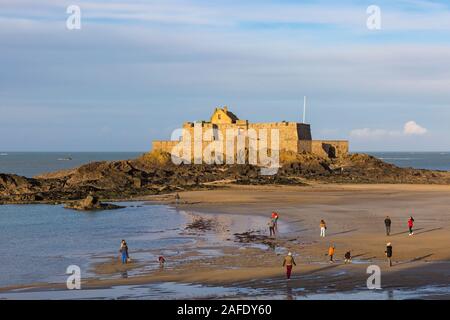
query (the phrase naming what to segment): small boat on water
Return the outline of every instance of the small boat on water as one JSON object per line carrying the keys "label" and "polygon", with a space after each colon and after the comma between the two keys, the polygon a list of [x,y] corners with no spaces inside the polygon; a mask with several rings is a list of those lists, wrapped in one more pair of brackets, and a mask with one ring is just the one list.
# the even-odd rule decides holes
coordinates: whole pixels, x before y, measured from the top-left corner
{"label": "small boat on water", "polygon": [[7,156],[9,154],[7,153],[0,153],[0,156]]}
{"label": "small boat on water", "polygon": [[70,157],[65,157],[63,158],[59,158],[56,160],[61,161],[70,161],[73,159]]}

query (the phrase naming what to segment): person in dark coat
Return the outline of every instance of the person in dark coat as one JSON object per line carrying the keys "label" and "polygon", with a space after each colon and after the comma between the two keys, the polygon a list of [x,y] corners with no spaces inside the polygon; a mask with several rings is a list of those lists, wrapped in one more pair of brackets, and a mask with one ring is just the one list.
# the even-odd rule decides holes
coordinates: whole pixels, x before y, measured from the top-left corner
{"label": "person in dark coat", "polygon": [[386,229],[386,235],[388,236],[390,235],[391,227],[391,220],[389,216],[386,216],[385,220],[384,221]]}
{"label": "person in dark coat", "polygon": [[391,258],[392,260],[393,250],[392,245],[389,241],[389,244],[388,242],[386,246],[386,250],[385,252],[388,262],[389,267],[392,267],[392,262]]}

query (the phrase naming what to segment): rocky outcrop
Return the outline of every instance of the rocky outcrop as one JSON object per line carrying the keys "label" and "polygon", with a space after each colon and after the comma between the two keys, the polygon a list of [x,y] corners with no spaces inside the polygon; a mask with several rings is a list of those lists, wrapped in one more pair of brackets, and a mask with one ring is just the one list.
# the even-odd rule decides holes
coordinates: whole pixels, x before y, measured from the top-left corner
{"label": "rocky outcrop", "polygon": [[118,200],[128,199],[138,196],[212,187],[213,182],[222,181],[240,184],[306,184],[311,181],[326,183],[400,183],[423,184],[450,184],[450,172],[423,170],[408,168],[400,168],[364,154],[355,154],[335,159],[323,158],[310,154],[295,154],[282,158],[283,164],[275,175],[267,176],[260,175],[260,168],[251,165],[175,165],[170,162],[170,155],[152,153],[133,160],[94,162],[69,170],[60,171],[31,178],[8,174],[0,174],[0,203],[68,202],[83,199],[92,194],[101,199]]}
{"label": "rocky outcrop", "polygon": [[88,195],[85,199],[78,201],[76,201],[66,204],[65,208],[70,209],[84,211],[104,210],[108,210],[124,208],[123,206],[118,206],[118,205],[102,203],[97,197],[92,195]]}

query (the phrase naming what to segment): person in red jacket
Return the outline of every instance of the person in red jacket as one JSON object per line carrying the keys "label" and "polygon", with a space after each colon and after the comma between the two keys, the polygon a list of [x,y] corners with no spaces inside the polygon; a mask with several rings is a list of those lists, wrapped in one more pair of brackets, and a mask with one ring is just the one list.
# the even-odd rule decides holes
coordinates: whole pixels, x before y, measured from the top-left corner
{"label": "person in red jacket", "polygon": [[274,227],[275,231],[278,231],[277,224],[279,217],[278,213],[276,212],[272,212],[272,213],[271,217],[274,222]]}
{"label": "person in red jacket", "polygon": [[414,234],[413,232],[414,220],[412,216],[411,216],[408,221],[409,233],[410,236]]}

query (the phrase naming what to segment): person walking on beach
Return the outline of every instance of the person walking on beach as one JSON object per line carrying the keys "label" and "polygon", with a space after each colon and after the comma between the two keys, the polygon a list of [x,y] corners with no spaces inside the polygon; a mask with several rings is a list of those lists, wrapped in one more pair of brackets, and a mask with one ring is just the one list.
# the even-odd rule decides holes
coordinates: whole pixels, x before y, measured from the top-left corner
{"label": "person walking on beach", "polygon": [[121,258],[122,264],[126,264],[128,262],[129,258],[128,252],[128,248],[127,244],[125,240],[122,240],[121,245],[119,252],[121,253]]}
{"label": "person walking on beach", "polygon": [[271,215],[273,222],[274,220],[274,227],[275,231],[278,231],[277,224],[279,217],[279,216],[277,212],[272,212],[272,217]]}
{"label": "person walking on beach", "polygon": [[327,229],[325,221],[322,219],[320,223],[320,237],[325,237],[326,229]]}
{"label": "person walking on beach", "polygon": [[352,262],[351,251],[347,251],[344,256],[345,260],[344,259],[345,263],[345,264],[350,263]]}
{"label": "person walking on beach", "polygon": [[410,236],[414,234],[413,229],[414,223],[414,219],[411,215],[408,221],[409,233]]}
{"label": "person walking on beach", "polygon": [[272,237],[272,235],[275,236],[275,224],[274,219],[270,219],[270,221],[268,222],[270,237]]}
{"label": "person walking on beach", "polygon": [[293,257],[291,252],[289,252],[287,256],[284,259],[283,263],[283,267],[286,266],[286,276],[288,280],[290,279],[293,265],[296,266],[296,263]]}
{"label": "person walking on beach", "polygon": [[330,263],[334,263],[333,256],[334,258],[335,251],[335,247],[334,245],[330,245],[329,249],[328,250],[328,255],[330,258]]}
{"label": "person walking on beach", "polygon": [[388,244],[387,242],[386,249],[385,253],[386,255],[389,267],[392,267],[392,260],[391,260],[393,252],[392,246],[390,242]]}
{"label": "person walking on beach", "polygon": [[384,221],[386,229],[386,235],[388,236],[390,235],[391,225],[391,220],[389,216],[386,216],[385,220]]}
{"label": "person walking on beach", "polygon": [[175,197],[176,205],[178,206],[180,202],[180,197],[179,193],[176,193]]}

